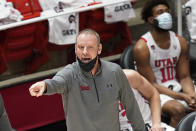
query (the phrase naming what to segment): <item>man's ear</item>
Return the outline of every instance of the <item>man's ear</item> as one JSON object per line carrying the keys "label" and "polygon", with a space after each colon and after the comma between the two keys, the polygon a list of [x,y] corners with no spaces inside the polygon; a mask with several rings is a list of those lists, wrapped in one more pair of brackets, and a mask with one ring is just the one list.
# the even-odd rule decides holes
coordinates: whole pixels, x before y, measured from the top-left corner
{"label": "man's ear", "polygon": [[100,55],[102,51],[102,46],[101,42],[98,46],[98,55]]}
{"label": "man's ear", "polygon": [[154,17],[150,16],[152,17],[148,17],[147,21],[148,19],[148,23],[153,24],[154,24],[154,19],[155,21]]}
{"label": "man's ear", "polygon": [[76,43],[75,45],[75,55],[76,53]]}

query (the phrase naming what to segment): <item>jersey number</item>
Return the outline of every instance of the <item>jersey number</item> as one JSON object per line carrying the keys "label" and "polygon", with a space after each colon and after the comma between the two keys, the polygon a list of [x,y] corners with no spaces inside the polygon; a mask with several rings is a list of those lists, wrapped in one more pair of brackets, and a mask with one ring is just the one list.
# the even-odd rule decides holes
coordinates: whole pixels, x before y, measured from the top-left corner
{"label": "jersey number", "polygon": [[173,80],[174,78],[175,69],[172,65],[171,67],[163,68],[160,69],[162,76],[162,83],[168,81],[169,80]]}

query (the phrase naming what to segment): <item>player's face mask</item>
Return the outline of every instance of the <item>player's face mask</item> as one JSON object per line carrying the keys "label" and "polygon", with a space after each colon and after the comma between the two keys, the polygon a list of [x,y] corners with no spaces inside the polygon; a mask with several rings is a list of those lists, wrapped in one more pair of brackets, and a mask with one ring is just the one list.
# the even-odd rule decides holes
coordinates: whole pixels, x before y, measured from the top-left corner
{"label": "player's face mask", "polygon": [[172,21],[172,17],[170,13],[164,12],[166,13],[163,13],[156,17],[155,20],[158,22],[156,23],[159,28],[165,30],[170,30],[172,27],[173,22]]}
{"label": "player's face mask", "polygon": [[80,66],[84,71],[89,72],[92,70],[96,63],[98,56],[96,56],[96,57],[87,63],[82,62],[77,56],[77,60],[78,60]]}

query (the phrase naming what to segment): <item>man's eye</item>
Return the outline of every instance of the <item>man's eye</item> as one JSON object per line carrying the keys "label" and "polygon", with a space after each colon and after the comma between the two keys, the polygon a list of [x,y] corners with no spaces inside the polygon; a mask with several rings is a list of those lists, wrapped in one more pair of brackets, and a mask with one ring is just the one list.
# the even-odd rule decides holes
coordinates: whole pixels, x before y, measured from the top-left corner
{"label": "man's eye", "polygon": [[171,13],[171,11],[169,10],[165,11],[168,13]]}
{"label": "man's eye", "polygon": [[79,47],[79,49],[84,49],[84,47]]}
{"label": "man's eye", "polygon": [[159,13],[157,14],[160,14],[165,13],[161,10],[157,12]]}

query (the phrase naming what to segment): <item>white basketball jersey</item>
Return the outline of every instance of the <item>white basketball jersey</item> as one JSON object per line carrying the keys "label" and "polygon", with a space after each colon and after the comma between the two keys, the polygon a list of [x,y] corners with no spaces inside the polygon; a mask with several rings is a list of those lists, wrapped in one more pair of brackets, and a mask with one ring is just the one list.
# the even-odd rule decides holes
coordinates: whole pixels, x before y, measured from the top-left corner
{"label": "white basketball jersey", "polygon": [[120,128],[121,130],[130,129],[132,131],[133,131],[131,124],[127,118],[125,109],[124,109],[123,105],[119,102],[119,116]]}
{"label": "white basketball jersey", "polygon": [[[156,82],[161,85],[166,86],[171,89],[178,92],[179,91],[181,90],[181,86],[180,85],[177,81],[176,76],[176,66],[181,52],[181,48],[180,43],[178,37],[174,32],[170,31],[169,30],[170,38],[170,47],[167,49],[163,49],[158,46],[155,42],[150,32],[148,32],[141,37],[147,44],[150,54],[150,64],[156,78]],[[171,82],[171,86],[170,84]]]}
{"label": "white basketball jersey", "polygon": [[[135,98],[137,102],[141,113],[144,121],[146,123],[152,123],[151,111],[150,109],[149,102],[145,99],[144,98],[138,91],[132,88],[133,92],[134,92]],[[129,122],[126,116],[126,112],[122,105],[120,103],[119,106],[119,115],[121,130],[124,129],[131,129],[131,122]]]}

